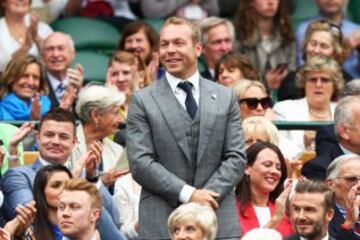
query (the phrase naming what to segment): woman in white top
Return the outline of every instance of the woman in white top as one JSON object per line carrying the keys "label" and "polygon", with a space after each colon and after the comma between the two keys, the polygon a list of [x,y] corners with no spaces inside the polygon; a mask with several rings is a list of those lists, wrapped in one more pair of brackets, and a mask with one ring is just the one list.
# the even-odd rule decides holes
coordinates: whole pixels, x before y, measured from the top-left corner
{"label": "woman in white top", "polygon": [[[283,101],[276,103],[273,109],[276,120],[285,121],[332,121],[335,107],[335,102],[342,91],[344,84],[344,80],[342,74],[341,69],[336,61],[326,57],[315,56],[308,59],[305,64],[301,67],[296,76],[296,81],[297,85],[304,93],[305,97],[301,99]],[[296,144],[301,148],[310,150],[314,149],[314,145],[315,131],[305,131],[293,130],[291,131],[283,131],[280,133],[284,135],[290,140]]]}
{"label": "woman in white top", "polygon": [[12,57],[28,53],[35,56],[39,56],[39,51],[43,39],[47,37],[53,30],[46,24],[38,21],[38,19],[35,13],[30,13],[30,0],[3,0],[2,5],[4,16],[0,20],[0,71],[2,73],[7,64],[12,58]]}

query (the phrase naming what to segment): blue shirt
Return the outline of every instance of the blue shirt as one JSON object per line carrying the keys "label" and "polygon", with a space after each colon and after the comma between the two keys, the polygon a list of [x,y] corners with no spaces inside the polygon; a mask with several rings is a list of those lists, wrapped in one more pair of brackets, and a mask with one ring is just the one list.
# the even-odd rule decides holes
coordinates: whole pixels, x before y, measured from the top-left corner
{"label": "blue shirt", "polygon": [[[299,25],[296,32],[297,46],[297,62],[299,67],[303,64],[302,51],[301,52],[303,42],[305,35],[305,33],[310,23],[316,20],[322,19],[326,19],[325,18],[319,15],[309,20],[304,22]],[[360,77],[360,73],[357,68],[358,68],[359,62],[359,53],[355,50],[344,63],[342,68],[354,78],[358,78]],[[340,22],[339,26],[344,36],[346,37],[350,36],[353,32],[360,29],[360,26],[348,20],[344,19]]]}
{"label": "blue shirt", "polygon": [[[2,100],[0,103],[0,109],[3,121],[4,120],[31,120],[31,111],[32,105],[31,100],[26,101],[26,100],[20,98],[13,92],[9,92]],[[41,116],[48,112],[51,106],[51,102],[48,96],[40,96],[41,112]]]}

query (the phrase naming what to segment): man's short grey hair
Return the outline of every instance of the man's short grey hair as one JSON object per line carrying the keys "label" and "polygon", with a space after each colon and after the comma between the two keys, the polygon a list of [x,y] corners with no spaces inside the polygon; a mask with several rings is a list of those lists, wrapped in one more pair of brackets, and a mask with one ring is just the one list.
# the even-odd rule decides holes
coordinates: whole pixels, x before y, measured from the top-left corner
{"label": "man's short grey hair", "polygon": [[360,163],[360,156],[356,155],[341,155],[332,161],[329,165],[327,169],[326,174],[327,179],[335,179],[337,178],[341,167],[346,163],[351,161],[355,161]]}
{"label": "man's short grey hair", "polygon": [[354,79],[346,84],[343,91],[343,97],[350,96],[360,96],[360,79]]}
{"label": "man's short grey hair", "polygon": [[42,40],[41,46],[41,50],[43,53],[45,45],[47,39],[55,34],[60,34],[64,35],[67,39],[69,48],[71,51],[75,52],[75,45],[73,40],[71,36],[71,35],[61,32],[54,32],[52,33],[45,38],[43,42]]}
{"label": "man's short grey hair", "polygon": [[353,120],[352,115],[352,107],[356,104],[360,104],[360,97],[356,96],[348,96],[343,98],[342,98],[337,105],[335,109],[334,118],[335,131],[335,135],[339,138],[338,127],[343,124],[350,125],[351,125]]}
{"label": "man's short grey hair", "polygon": [[120,92],[116,88],[109,86],[97,85],[93,84],[89,84],[80,90],[78,98],[75,109],[77,114],[82,121],[86,123],[91,120],[91,113],[95,110],[101,112],[99,113],[104,113],[108,111],[111,107],[115,105],[120,107],[125,101],[125,97],[124,93]]}
{"label": "man's short grey hair", "polygon": [[209,30],[219,25],[223,25],[223,24],[227,26],[231,37],[232,42],[236,41],[235,40],[235,28],[233,24],[228,20],[223,18],[212,16],[213,17],[208,17],[202,20],[199,25],[200,30],[201,34],[201,43],[204,45],[206,45],[208,40],[208,38],[207,34]]}
{"label": "man's short grey hair", "polygon": [[274,229],[266,228],[254,228],[246,233],[243,237],[242,240],[281,240],[283,239],[280,233]]}

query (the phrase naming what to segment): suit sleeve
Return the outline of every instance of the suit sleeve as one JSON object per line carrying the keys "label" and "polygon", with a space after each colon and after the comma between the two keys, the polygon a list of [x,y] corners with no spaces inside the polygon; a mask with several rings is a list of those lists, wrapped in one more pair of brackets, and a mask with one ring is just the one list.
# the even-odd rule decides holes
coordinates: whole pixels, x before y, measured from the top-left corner
{"label": "suit sleeve", "polygon": [[233,190],[235,186],[242,178],[244,174],[245,167],[247,160],[244,151],[244,137],[241,125],[239,106],[236,99],[234,92],[232,95],[231,102],[227,118],[226,133],[222,152],[222,156],[221,163],[215,172],[211,176],[204,186],[205,189],[209,189],[214,191],[220,194],[220,198],[217,200],[221,201],[227,194]]}
{"label": "suit sleeve", "polygon": [[179,194],[186,183],[174,174],[170,172],[162,165],[157,160],[153,140],[151,127],[141,98],[135,93],[132,98],[127,119],[127,134],[126,138],[127,146],[127,150],[130,168],[133,178],[145,189],[159,195],[174,207],[178,204]]}
{"label": "suit sleeve", "polygon": [[15,209],[18,204],[26,204],[33,200],[32,185],[27,175],[23,172],[16,169],[9,169],[7,173],[3,182],[3,191],[5,198],[5,202],[6,206],[5,210],[7,215],[10,219],[14,218],[16,215]]}

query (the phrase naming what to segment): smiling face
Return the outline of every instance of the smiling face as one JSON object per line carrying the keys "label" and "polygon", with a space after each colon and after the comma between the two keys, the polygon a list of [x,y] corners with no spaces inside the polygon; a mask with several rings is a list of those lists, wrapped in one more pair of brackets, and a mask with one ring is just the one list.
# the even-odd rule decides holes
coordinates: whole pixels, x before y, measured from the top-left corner
{"label": "smiling face", "polygon": [[333,38],[330,32],[324,31],[316,31],[311,34],[311,35],[306,47],[306,52],[307,58],[314,57],[312,56],[317,56],[332,57],[334,53],[335,50],[333,45]]}
{"label": "smiling face", "polygon": [[282,175],[281,170],[281,163],[277,154],[273,150],[269,148],[265,148],[259,152],[257,156],[255,161],[252,166],[249,165],[246,167],[245,174],[250,177],[250,184],[252,192],[260,192],[264,194],[269,194],[276,188],[280,181]]}
{"label": "smiling face", "polygon": [[124,45],[124,49],[127,51],[137,53],[145,63],[150,57],[151,52],[151,48],[150,43],[143,29],[139,31],[129,36],[125,39]]}
{"label": "smiling face", "polygon": [[168,72],[178,78],[186,79],[193,75],[197,70],[197,57],[199,57],[202,50],[201,42],[195,43],[192,40],[192,32],[191,28],[187,25],[183,24],[177,25],[173,24],[169,24],[164,26],[160,34],[160,46],[159,53],[161,62]]}
{"label": "smiling face", "polygon": [[134,80],[137,69],[136,70],[137,66],[135,65],[130,65],[126,63],[122,63],[114,61],[112,64],[112,75],[110,76],[111,80],[112,83],[116,86],[118,90],[122,92],[127,96],[131,95],[132,89],[132,81]]}
{"label": "smiling face", "polygon": [[23,99],[31,99],[38,90],[40,85],[40,69],[39,65],[35,63],[30,63],[26,68],[21,78],[15,81],[14,82],[11,86],[11,90],[19,97]]}
{"label": "smiling face", "polygon": [[74,132],[75,127],[73,123],[69,122],[59,122],[52,120],[45,120],[42,124],[39,132],[37,136],[37,139],[39,143],[39,149],[41,158],[45,160],[54,164],[63,164],[67,161],[76,142],[75,133]]}
{"label": "smiling face", "polygon": [[331,210],[325,211],[324,207],[325,201],[324,194],[320,193],[295,193],[291,201],[290,207],[291,217],[292,222],[295,230],[300,236],[305,237],[309,239],[320,239],[325,236],[327,231],[327,227],[333,215],[333,211]]}
{"label": "smiling face", "polygon": [[118,131],[118,127],[121,122],[120,107],[119,105],[112,105],[106,112],[100,113],[98,115],[98,127],[97,129],[99,133],[101,133],[103,138],[112,134],[114,134]]}

